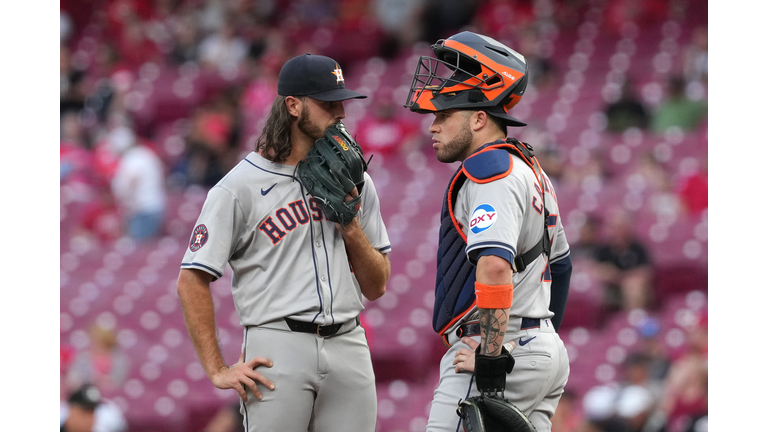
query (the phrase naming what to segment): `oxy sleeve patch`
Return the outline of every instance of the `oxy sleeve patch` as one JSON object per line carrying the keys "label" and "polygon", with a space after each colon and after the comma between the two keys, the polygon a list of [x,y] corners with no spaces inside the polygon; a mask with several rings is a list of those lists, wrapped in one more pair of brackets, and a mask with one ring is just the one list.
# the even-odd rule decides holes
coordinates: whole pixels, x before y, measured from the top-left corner
{"label": "oxy sleeve patch", "polygon": [[479,204],[473,211],[469,225],[471,231],[475,234],[482,232],[490,228],[495,224],[497,217],[496,209],[491,204]]}
{"label": "oxy sleeve patch", "polygon": [[200,250],[204,246],[208,239],[208,232],[207,227],[203,224],[199,224],[193,231],[192,236],[190,242],[189,249],[193,252]]}

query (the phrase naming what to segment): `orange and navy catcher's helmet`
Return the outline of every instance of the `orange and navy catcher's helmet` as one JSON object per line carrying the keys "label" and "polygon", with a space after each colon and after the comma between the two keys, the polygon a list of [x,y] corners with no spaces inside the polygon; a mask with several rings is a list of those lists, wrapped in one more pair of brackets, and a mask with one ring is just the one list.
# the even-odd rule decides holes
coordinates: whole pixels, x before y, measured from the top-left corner
{"label": "orange and navy catcher's helmet", "polygon": [[509,126],[525,126],[525,123],[509,115],[508,111],[520,101],[526,88],[528,79],[528,68],[526,60],[522,55],[492,38],[468,31],[464,31],[449,38],[439,40],[432,47],[436,57],[420,56],[405,106],[412,111],[423,114],[450,109],[463,109],[482,110],[497,118]]}

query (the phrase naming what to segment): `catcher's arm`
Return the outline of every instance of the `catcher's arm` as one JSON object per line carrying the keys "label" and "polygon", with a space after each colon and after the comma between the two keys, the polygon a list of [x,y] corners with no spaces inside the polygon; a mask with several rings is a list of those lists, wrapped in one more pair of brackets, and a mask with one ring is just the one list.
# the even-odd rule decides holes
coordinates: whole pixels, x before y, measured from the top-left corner
{"label": "catcher's arm", "polygon": [[[496,356],[500,354],[509,319],[509,308],[503,309],[494,309],[478,308],[481,331],[480,354],[491,356]],[[494,286],[511,285],[513,278],[513,271],[508,261],[495,255],[484,255],[479,258],[477,266],[476,279],[481,284]]]}
{"label": "catcher's arm", "polygon": [[[366,299],[373,301],[381,297],[385,293],[386,285],[390,275],[390,263],[387,255],[380,252],[373,247],[364,232],[358,218],[357,216],[348,225],[342,228],[340,224],[336,224],[344,239],[348,257],[352,266],[355,276]],[[348,199],[354,198],[358,194],[355,187]]]}

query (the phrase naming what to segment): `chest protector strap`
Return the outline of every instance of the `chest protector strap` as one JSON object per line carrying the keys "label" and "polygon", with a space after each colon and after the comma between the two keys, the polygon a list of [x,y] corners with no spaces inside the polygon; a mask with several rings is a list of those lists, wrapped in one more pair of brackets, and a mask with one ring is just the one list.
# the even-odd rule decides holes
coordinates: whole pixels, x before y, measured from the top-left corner
{"label": "chest protector strap", "polygon": [[[435,303],[433,311],[433,328],[448,343],[444,334],[450,327],[476,304],[474,289],[476,268],[469,261],[466,255],[467,238],[463,232],[463,226],[455,217],[454,208],[458,193],[468,176],[463,164],[454,175],[445,194],[441,214],[440,236],[437,260],[437,273],[435,291]],[[513,138],[509,138],[505,141],[499,141],[485,145],[478,152],[495,149],[503,149],[519,157],[533,170],[539,184],[540,190],[544,194],[543,179],[539,164],[534,155],[532,147]],[[544,230],[541,241],[531,249],[515,258],[512,269],[516,272],[521,272],[544,252],[549,257],[551,243],[547,226],[549,212],[544,205]]]}
{"label": "chest protector strap", "polygon": [[543,233],[541,240],[531,249],[524,253],[517,256],[514,261],[514,272],[521,272],[540,255],[544,252],[549,258],[551,250],[551,241],[548,229],[548,222],[550,214],[546,206],[544,198],[545,191],[544,184],[544,178],[541,172],[540,164],[534,155],[533,148],[527,143],[522,143],[515,138],[507,138],[506,142],[513,145],[513,151],[525,161],[528,166],[532,169],[538,181],[542,197],[543,214],[544,218]]}

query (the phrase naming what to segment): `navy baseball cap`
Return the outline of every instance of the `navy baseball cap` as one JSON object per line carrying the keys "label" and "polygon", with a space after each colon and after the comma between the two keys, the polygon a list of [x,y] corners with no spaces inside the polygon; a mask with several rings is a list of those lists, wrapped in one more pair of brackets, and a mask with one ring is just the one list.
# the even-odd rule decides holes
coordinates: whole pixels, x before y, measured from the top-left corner
{"label": "navy baseball cap", "polygon": [[308,96],[314,99],[327,102],[340,101],[355,98],[359,99],[368,97],[346,88],[342,71],[337,62],[329,57],[307,53],[291,59],[284,64],[279,74],[277,93],[282,96]]}

